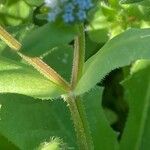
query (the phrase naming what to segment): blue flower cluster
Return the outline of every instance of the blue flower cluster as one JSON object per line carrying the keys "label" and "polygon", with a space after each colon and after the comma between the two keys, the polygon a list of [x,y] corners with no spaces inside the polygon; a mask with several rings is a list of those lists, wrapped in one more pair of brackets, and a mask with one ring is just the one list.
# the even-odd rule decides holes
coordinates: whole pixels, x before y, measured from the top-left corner
{"label": "blue flower cluster", "polygon": [[84,21],[87,17],[87,13],[89,9],[93,6],[92,0],[45,0],[45,4],[50,8],[50,12],[48,14],[48,19],[50,22],[54,22],[57,18],[59,15],[62,18],[65,23],[71,23],[75,21]]}

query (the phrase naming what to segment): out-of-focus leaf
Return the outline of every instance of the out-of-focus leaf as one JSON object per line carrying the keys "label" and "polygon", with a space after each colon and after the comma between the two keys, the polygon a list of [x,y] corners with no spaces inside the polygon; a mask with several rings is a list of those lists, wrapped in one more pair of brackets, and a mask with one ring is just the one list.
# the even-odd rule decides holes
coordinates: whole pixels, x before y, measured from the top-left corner
{"label": "out-of-focus leaf", "polygon": [[132,150],[134,149],[139,150],[149,150],[150,145],[149,141],[150,137],[150,127],[149,129],[150,123],[150,61],[145,60],[141,60],[143,61],[140,61],[134,65],[134,71],[124,82],[123,80],[123,85],[125,89],[125,96],[128,101],[129,105],[129,112],[127,121],[122,138],[121,139],[120,150],[127,150],[125,149]]}
{"label": "out-of-focus leaf", "polygon": [[32,10],[31,7],[22,0],[13,0],[15,1],[10,0],[8,1],[7,1],[2,4],[1,3],[0,12],[0,23],[3,24],[7,25],[11,25],[15,26],[20,24],[26,21],[27,22],[31,19],[30,15],[32,14]]}
{"label": "out-of-focus leaf", "polygon": [[65,45],[72,41],[73,40],[75,36],[77,31],[75,27],[76,26],[67,25],[63,25],[51,23],[47,23],[47,24],[43,26],[38,28],[25,37],[22,44],[23,44],[21,51],[26,54],[32,56],[37,56],[41,55],[46,52],[55,47]]}
{"label": "out-of-focus leaf", "polygon": [[51,98],[55,98],[60,96],[65,93],[65,91],[49,80],[39,73],[34,69],[26,65],[22,65],[13,61],[1,57],[0,60],[0,93],[15,93],[22,94],[30,96],[37,98],[46,99]]}
{"label": "out-of-focus leaf", "polygon": [[60,75],[70,82],[71,73],[72,69],[73,53],[73,47],[71,46],[66,45],[64,46],[58,47],[51,51],[48,55],[43,58],[44,62],[45,62],[58,72]]}
{"label": "out-of-focus leaf", "polygon": [[140,5],[147,7],[150,7],[150,0],[145,0],[141,2]]}
{"label": "out-of-focus leaf", "polygon": [[43,2],[44,4],[44,0],[23,0],[26,2],[30,5],[34,6],[38,6],[42,4]]}
{"label": "out-of-focus leaf", "polygon": [[117,138],[117,134],[111,128],[108,121],[107,120],[102,107],[102,95],[103,89],[98,87],[96,88],[90,92],[84,95],[83,99],[83,103],[85,104],[87,115],[88,120],[90,123],[90,128],[92,132],[92,136],[94,143],[94,149],[96,150],[100,149],[105,150],[117,150],[118,146]]}
{"label": "out-of-focus leaf", "polygon": [[7,140],[9,139],[7,139],[3,136],[0,134],[0,149],[3,150],[19,150],[19,148],[14,145],[9,141]]}
{"label": "out-of-focus leaf", "polygon": [[125,4],[136,3],[144,1],[145,0],[121,0],[120,3]]}
{"label": "out-of-focus leaf", "polygon": [[40,143],[49,142],[52,137],[58,137],[63,140],[64,143],[67,143],[68,147],[76,149],[76,144],[75,135],[72,123],[70,118],[70,114],[67,107],[66,106],[65,102],[62,101],[64,100],[50,101],[38,101],[26,96],[17,95],[13,94],[8,94],[6,95],[0,95],[0,102],[1,106],[0,115],[1,120],[0,123],[0,133],[2,133],[8,140],[14,144],[21,150],[32,150],[37,148],[42,144]]}
{"label": "out-of-focus leaf", "polygon": [[91,20],[90,23],[87,28],[88,32],[87,32],[91,40],[97,43],[104,43],[109,39],[108,34],[108,25],[109,25],[107,21],[107,19],[103,14],[101,8],[101,6],[100,6],[96,9],[98,9]]}
{"label": "out-of-focus leaf", "polygon": [[[16,39],[21,42],[22,42],[23,38],[32,31],[36,29],[36,28],[37,27],[32,24],[23,24],[25,25],[14,26],[10,26],[5,29]],[[9,47],[8,48],[7,44],[0,40],[0,54],[1,56],[6,57],[12,59],[16,61],[20,61],[21,59],[19,55]]]}
{"label": "out-of-focus leaf", "polygon": [[111,40],[100,50],[85,63],[84,70],[83,74],[74,92],[76,95],[81,94],[90,90],[95,84],[103,79],[108,73],[114,69],[125,66],[130,64],[134,61],[142,58],[149,59],[150,57],[150,49],[149,51],[150,44],[149,39],[150,41],[150,29],[131,29],[117,36]]}

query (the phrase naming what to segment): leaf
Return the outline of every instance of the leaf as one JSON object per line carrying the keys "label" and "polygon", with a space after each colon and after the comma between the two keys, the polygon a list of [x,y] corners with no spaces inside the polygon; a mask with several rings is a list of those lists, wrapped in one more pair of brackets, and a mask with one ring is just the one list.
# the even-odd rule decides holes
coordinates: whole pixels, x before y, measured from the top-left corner
{"label": "leaf", "polygon": [[85,42],[86,46],[86,51],[85,56],[85,60],[87,60],[92,56],[98,51],[99,51],[99,50],[103,45],[104,44],[100,43],[99,44],[95,42],[92,41],[89,37],[90,36],[86,36],[85,38],[86,44]]}
{"label": "leaf", "polygon": [[0,10],[0,19],[1,17],[0,23],[5,25],[12,26],[16,26],[25,22],[27,23],[27,22],[31,21],[31,17],[30,17],[32,13],[32,11],[31,7],[22,0],[8,0],[3,2],[5,3],[1,5]]}
{"label": "leaf", "polygon": [[52,23],[47,23],[47,24],[30,33],[29,35],[25,37],[22,44],[23,44],[21,51],[25,54],[32,56],[39,56],[55,47],[68,44],[70,42],[74,39],[76,32],[76,30],[74,26],[73,27],[70,25],[60,25]]}
{"label": "leaf", "polygon": [[70,78],[72,70],[73,53],[73,48],[72,46],[64,45],[65,46],[58,47],[51,51],[48,55],[43,58],[44,62],[46,63],[54,69],[58,73],[63,77],[69,82],[70,82]]}
{"label": "leaf", "polygon": [[[65,103],[61,100],[54,101],[48,102],[50,101],[38,101],[26,96],[11,94],[5,95],[0,95],[0,102],[1,106],[0,115],[1,120],[0,123],[0,132],[10,141],[22,150],[32,150],[39,147],[43,142],[49,142],[52,137],[58,137],[63,140],[67,147],[71,149],[77,149],[75,135],[72,122],[71,122],[69,109],[67,108]],[[116,135],[111,128],[104,115],[101,105],[101,99],[102,89],[97,88],[84,96],[84,103],[86,107],[87,115],[90,122],[90,126],[92,130],[93,139],[94,139],[95,148],[108,149],[115,150],[115,147],[117,147],[117,140]]]}
{"label": "leaf", "polygon": [[98,87],[96,88],[90,92],[84,95],[83,99],[83,103],[85,104],[88,120],[90,124],[90,128],[92,131],[92,136],[94,143],[94,149],[111,150],[117,150],[118,146],[117,137],[117,135],[110,126],[107,120],[102,107],[102,95],[103,89]]}
{"label": "leaf", "polygon": [[144,8],[149,7],[150,5],[150,0],[145,0],[141,2],[140,5],[144,6]]}
{"label": "leaf", "polygon": [[149,129],[150,123],[150,61],[143,61],[138,63],[138,65],[134,66],[134,71],[136,67],[138,71],[135,72],[126,79],[123,83],[123,85],[125,89],[125,97],[128,101],[129,105],[129,112],[127,122],[121,140],[120,146],[120,150],[127,150],[125,149],[132,150],[149,150],[150,145],[149,141],[150,137],[150,127]]}
{"label": "leaf", "polygon": [[[26,35],[30,33],[31,31],[35,30],[36,27],[32,24],[23,24],[25,25],[13,26],[7,27],[6,30],[16,39],[21,42],[22,42],[22,41]],[[20,56],[9,47],[8,47],[6,43],[4,43],[1,39],[0,44],[0,55],[4,57],[6,57],[12,59],[16,61],[20,61],[21,60]]]}
{"label": "leaf", "polygon": [[64,144],[66,142],[68,147],[76,149],[75,139],[75,135],[72,123],[70,118],[70,114],[66,105],[64,101],[59,99],[60,100],[54,101],[44,101],[36,100],[30,97],[20,95],[12,94],[2,95],[1,93],[0,98],[0,102],[1,106],[0,115],[1,120],[0,123],[0,133],[5,136],[8,140],[18,147],[21,150],[33,150],[37,148],[42,144],[40,143],[49,142],[52,137],[58,137],[63,140]]}
{"label": "leaf", "polygon": [[143,1],[145,0],[121,0],[120,2],[121,4],[125,4],[138,3]]}
{"label": "leaf", "polygon": [[87,32],[89,36],[89,38],[93,41],[97,43],[104,43],[109,39],[108,34],[108,26],[109,28],[107,18],[103,15],[102,8],[100,7],[103,7],[98,5],[97,7],[97,11],[95,12],[93,17],[91,21],[90,22],[90,23],[87,28],[88,32]]}
{"label": "leaf", "polygon": [[9,149],[10,150],[20,150],[18,148],[9,141],[7,140],[9,139],[7,139],[3,136],[0,134],[0,149],[3,150]]}
{"label": "leaf", "polygon": [[131,29],[117,36],[108,42],[105,46],[89,59],[87,61],[85,64],[83,74],[77,85],[76,90],[75,88],[74,94],[78,95],[88,91],[97,83],[103,79],[109,72],[117,68],[125,66],[130,64],[134,61],[142,58],[149,59],[150,57],[150,48],[149,50],[150,44],[150,29]]}
{"label": "leaf", "polygon": [[44,4],[44,0],[23,0],[26,2],[30,5],[33,6],[38,6],[42,4],[43,2]]}
{"label": "leaf", "polygon": [[22,94],[30,96],[37,98],[43,99],[54,98],[58,97],[65,93],[65,91],[49,80],[32,68],[26,65],[22,65],[13,61],[1,57],[0,60],[0,93],[15,93]]}

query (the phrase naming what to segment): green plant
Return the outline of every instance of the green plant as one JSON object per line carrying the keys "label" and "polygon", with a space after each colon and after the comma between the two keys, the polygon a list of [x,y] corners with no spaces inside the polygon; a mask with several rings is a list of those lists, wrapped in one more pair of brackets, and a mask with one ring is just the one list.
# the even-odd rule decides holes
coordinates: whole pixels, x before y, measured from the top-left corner
{"label": "green plant", "polygon": [[[149,87],[150,47],[150,32],[149,1],[124,1],[120,2],[116,0],[102,1],[85,1],[87,5],[82,5],[81,1],[63,1],[59,8],[62,10],[56,12],[57,3],[52,7],[47,7],[51,1],[46,1],[47,6],[43,4],[43,0],[29,1],[30,0],[1,1],[0,8],[0,37],[3,41],[0,41],[0,132],[0,149],[17,150],[15,149],[28,150],[39,149],[37,150],[66,149],[97,150],[101,149],[110,150],[148,150],[150,134],[149,131],[149,109],[150,91]],[[16,9],[20,10],[16,15]],[[114,96],[113,91],[118,93]],[[47,23],[47,13],[49,17]],[[117,71],[113,74],[113,70]],[[25,10],[20,9],[21,7]]]}

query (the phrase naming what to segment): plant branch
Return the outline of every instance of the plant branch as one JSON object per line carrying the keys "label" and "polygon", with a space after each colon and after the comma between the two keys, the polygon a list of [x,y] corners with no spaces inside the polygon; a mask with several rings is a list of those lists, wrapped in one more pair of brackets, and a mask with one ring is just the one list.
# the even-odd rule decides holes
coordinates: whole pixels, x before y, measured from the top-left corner
{"label": "plant branch", "polygon": [[85,58],[85,39],[84,26],[82,25],[79,26],[79,31],[80,35],[79,35],[75,38],[74,45],[74,58],[73,63],[72,76],[72,80],[71,82],[72,88],[75,88],[76,85],[79,80],[80,79],[82,75],[83,69]]}
{"label": "plant branch", "polygon": [[9,47],[16,51],[19,51],[21,47],[21,43],[20,43],[14,38],[13,37],[13,36],[8,33],[1,25],[0,27],[0,39],[6,43]]}
{"label": "plant branch", "polygon": [[42,74],[47,78],[58,85],[64,88],[65,91],[70,91],[70,85],[54,70],[40,59],[41,58],[36,57],[32,58],[25,55],[19,52],[19,51],[21,48],[22,44],[19,42],[3,28],[0,25],[0,39],[1,39],[11,48],[17,52],[19,56],[31,65]]}
{"label": "plant branch", "polygon": [[95,149],[93,147],[93,143],[90,136],[89,135],[89,129],[87,125],[85,118],[84,120],[85,114],[85,113],[83,110],[82,112],[80,111],[85,109],[81,109],[82,105],[78,106],[76,102],[79,101],[77,102],[81,101],[80,97],[76,97],[70,96],[69,97],[65,99],[68,104],[68,106],[70,110],[72,118],[74,125],[75,130],[77,138],[77,142],[80,150],[91,150]]}
{"label": "plant branch", "polygon": [[[90,150],[94,149],[89,127],[84,106],[82,103],[82,101],[81,97],[69,96],[67,99],[67,101],[71,114],[75,129],[77,137],[78,144],[80,149],[83,150]],[[85,36],[84,27],[85,26],[81,25],[79,27],[79,33],[78,37],[75,38],[74,49],[74,57],[73,61],[72,76],[71,85],[72,91],[75,88],[82,75],[85,58]]]}
{"label": "plant branch", "polygon": [[[7,45],[18,53],[21,57],[23,59],[26,61],[46,77],[53,82],[61,86],[67,91],[73,90],[78,82],[82,75],[84,62],[85,52],[85,41],[84,28],[82,24],[79,28],[79,35],[75,40],[74,56],[72,74],[71,88],[70,86],[61,76],[39,58],[37,57],[32,58],[24,55],[18,51],[20,50],[22,45],[15,39],[5,30],[0,26],[0,37]],[[71,95],[66,98],[72,117],[74,123],[75,129],[77,136],[78,143],[81,150],[92,150],[93,148],[93,144],[92,139],[90,135],[90,131],[88,127],[88,124],[83,104],[80,97],[75,97]]]}

